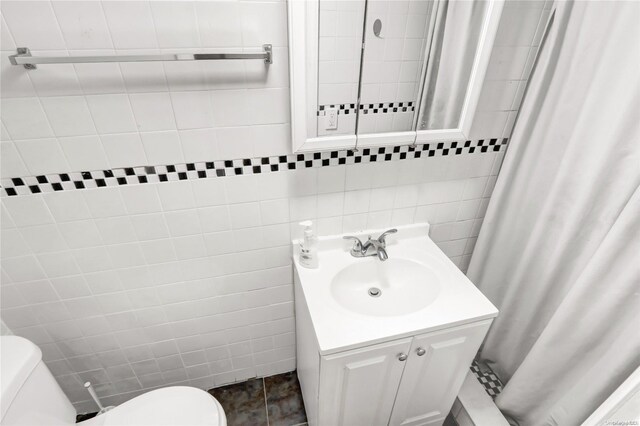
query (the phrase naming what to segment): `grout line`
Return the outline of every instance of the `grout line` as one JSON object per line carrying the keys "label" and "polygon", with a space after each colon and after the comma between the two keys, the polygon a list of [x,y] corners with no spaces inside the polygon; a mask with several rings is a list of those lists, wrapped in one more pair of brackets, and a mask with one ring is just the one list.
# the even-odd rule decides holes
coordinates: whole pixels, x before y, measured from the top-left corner
{"label": "grout line", "polygon": [[266,416],[267,422],[267,426],[269,426],[269,420],[268,407],[268,403],[266,389],[266,384],[263,376],[262,378],[263,386],[263,390],[265,405]]}

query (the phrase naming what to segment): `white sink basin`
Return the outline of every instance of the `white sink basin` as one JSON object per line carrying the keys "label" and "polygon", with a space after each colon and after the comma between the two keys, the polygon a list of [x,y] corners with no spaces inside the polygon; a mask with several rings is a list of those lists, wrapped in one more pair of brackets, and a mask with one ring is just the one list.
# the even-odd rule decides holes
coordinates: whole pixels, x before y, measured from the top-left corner
{"label": "white sink basin", "polygon": [[365,258],[342,269],[336,274],[331,282],[331,294],[336,301],[346,309],[361,314],[375,316],[393,316],[410,314],[426,307],[436,299],[440,289],[439,279],[433,271],[424,265],[414,261],[405,259],[389,259],[383,262],[373,257]]}
{"label": "white sink basin", "polygon": [[[405,336],[413,336],[421,332],[428,332],[495,317],[498,311],[436,245],[428,236],[429,225],[425,223],[398,227],[398,232],[387,237],[388,260],[383,262],[376,257],[357,258],[350,255],[353,242],[343,239],[341,235],[318,238],[319,269],[306,269],[298,263],[299,241],[293,241],[295,293],[296,303],[306,303],[321,354],[326,355],[361,346],[364,342],[371,344]],[[378,236],[384,229],[351,234],[366,240],[367,235]]]}

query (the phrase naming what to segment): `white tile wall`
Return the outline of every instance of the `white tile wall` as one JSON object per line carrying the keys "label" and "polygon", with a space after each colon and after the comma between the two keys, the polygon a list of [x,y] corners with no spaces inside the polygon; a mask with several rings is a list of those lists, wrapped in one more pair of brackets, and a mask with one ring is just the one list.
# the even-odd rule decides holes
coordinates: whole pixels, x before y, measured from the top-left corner
{"label": "white tile wall", "polygon": [[[281,154],[289,150],[288,58],[286,46],[286,4],[282,2],[137,2],[49,1],[26,2],[2,1],[1,101],[2,135],[3,166],[0,171],[2,178],[24,173],[21,163],[25,164],[28,174],[72,171],[139,164],[173,163],[196,158],[219,159],[244,156]],[[275,63],[268,67],[258,61],[216,62],[89,64],[44,65],[32,71],[10,65],[7,59],[16,45],[30,47],[34,55],[96,55],[229,50],[259,51],[264,43],[273,43]],[[80,142],[61,143],[63,137],[99,135],[80,148]],[[233,134],[243,136],[230,148],[220,149],[219,131],[223,139]],[[268,126],[262,131],[253,130],[256,124]]]}
{"label": "white tile wall", "polygon": [[[503,154],[488,153],[384,163],[332,167],[182,182],[83,190],[2,198],[1,317],[10,329],[39,343],[49,367],[80,412],[95,410],[81,382],[89,377],[106,404],[116,404],[157,386],[184,383],[204,388],[293,369],[295,348],[289,239],[299,236],[298,220],[314,218],[320,235],[429,220],[433,225],[433,237],[461,269],[466,269]],[[2,178],[103,168],[287,154],[290,150],[285,2],[80,2],[66,3],[2,1],[2,58],[12,53],[15,46],[28,46],[37,54],[61,55],[94,52],[138,53],[192,49],[253,49],[268,41],[275,45],[275,63],[268,68],[254,62],[197,64],[144,63],[85,68],[70,65],[44,66],[32,71],[10,67],[2,60]],[[505,95],[496,95],[505,106]]]}
{"label": "white tile wall", "polygon": [[[484,154],[403,161],[399,166],[388,163],[371,163],[365,169],[356,165],[204,180],[75,191],[2,199],[8,215],[2,235],[2,318],[15,333],[32,339],[42,346],[48,363],[80,411],[94,409],[78,383],[91,374],[107,404],[118,403],[156,386],[183,383],[205,388],[294,368],[293,313],[289,240],[299,236],[298,220],[315,219],[320,235],[428,221],[433,224],[432,236],[459,267],[466,269],[484,212],[480,207],[490,195],[497,163],[503,154]],[[362,171],[377,176],[388,185],[381,189],[362,177]],[[130,388],[121,384],[123,371],[129,371]],[[174,353],[158,355],[159,347],[175,347]],[[247,184],[259,187],[256,191],[241,191]],[[172,370],[160,369],[157,364],[172,366]]]}

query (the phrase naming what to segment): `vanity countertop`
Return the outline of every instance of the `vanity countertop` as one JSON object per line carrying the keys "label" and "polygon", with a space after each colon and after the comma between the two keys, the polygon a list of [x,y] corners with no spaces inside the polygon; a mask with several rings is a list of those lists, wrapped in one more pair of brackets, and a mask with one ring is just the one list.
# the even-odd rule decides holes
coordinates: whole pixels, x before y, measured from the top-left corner
{"label": "vanity countertop", "polygon": [[[398,232],[387,237],[387,251],[389,259],[383,262],[376,257],[355,258],[349,253],[354,241],[343,240],[342,235],[318,238],[319,269],[308,269],[301,266],[298,261],[299,241],[293,241],[294,253],[296,296],[303,294],[308,307],[321,354],[326,355],[363,346],[493,318],[498,315],[498,310],[450,260],[428,236],[429,224],[398,226]],[[378,298],[367,295],[367,288],[380,288],[382,293]],[[351,234],[365,239],[368,234],[376,236],[385,230],[378,230],[365,233]]]}

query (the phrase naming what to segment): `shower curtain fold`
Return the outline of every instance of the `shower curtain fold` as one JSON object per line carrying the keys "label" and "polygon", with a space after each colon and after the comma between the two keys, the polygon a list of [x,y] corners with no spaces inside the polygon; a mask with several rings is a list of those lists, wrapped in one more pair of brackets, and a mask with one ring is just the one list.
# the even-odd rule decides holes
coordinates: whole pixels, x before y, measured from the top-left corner
{"label": "shower curtain fold", "polygon": [[481,354],[507,384],[496,402],[500,409],[523,425],[580,425],[640,364],[640,172],[640,25],[640,2],[558,2],[552,26],[542,47],[509,146],[467,274],[501,311],[486,339]]}

